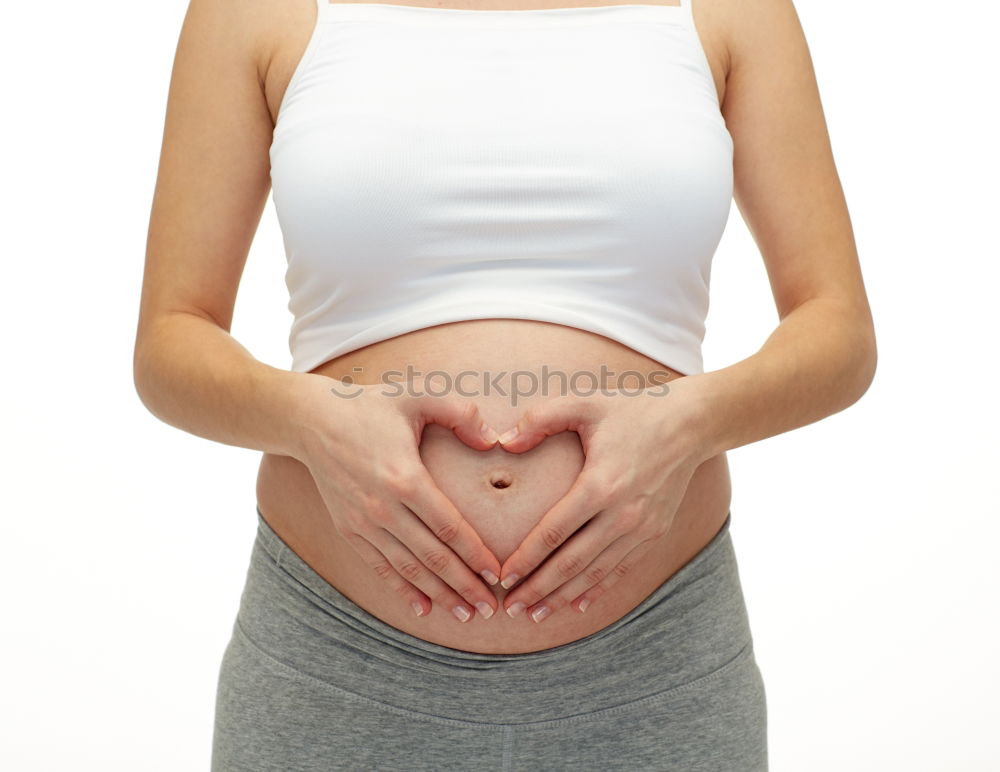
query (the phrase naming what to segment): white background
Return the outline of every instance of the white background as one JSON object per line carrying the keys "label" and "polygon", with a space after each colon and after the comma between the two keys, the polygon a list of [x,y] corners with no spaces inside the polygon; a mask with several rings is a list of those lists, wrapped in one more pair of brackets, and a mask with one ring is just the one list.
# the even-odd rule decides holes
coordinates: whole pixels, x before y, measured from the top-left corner
{"label": "white background", "polygon": [[[798,0],[858,241],[878,333],[879,367],[875,382],[859,403],[816,424],[729,452],[734,481],[732,531],[768,701],[771,767],[774,772],[975,772],[1000,769],[998,583],[997,320],[997,136],[990,110],[996,91],[996,16],[985,2],[920,0],[843,3]],[[186,3],[14,3],[5,8],[0,40],[4,78],[2,275],[3,387],[3,518],[0,707],[0,767],[6,770],[197,770],[208,768],[217,672],[234,620],[256,525],[254,482],[259,453],[202,440],[157,421],[141,406],[132,384],[131,359],[147,227],[172,60]],[[762,263],[735,206],[713,270],[713,296],[704,351],[708,371],[754,354],[778,322]],[[249,258],[232,332],[260,360],[287,369],[287,312],[280,233],[270,203]]]}

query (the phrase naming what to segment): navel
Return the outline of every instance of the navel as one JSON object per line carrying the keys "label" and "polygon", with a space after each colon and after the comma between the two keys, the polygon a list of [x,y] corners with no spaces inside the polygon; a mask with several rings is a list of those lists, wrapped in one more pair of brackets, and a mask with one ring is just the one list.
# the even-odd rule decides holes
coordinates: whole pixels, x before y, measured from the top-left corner
{"label": "navel", "polygon": [[498,470],[489,474],[489,482],[492,487],[498,489],[504,489],[510,487],[513,481],[513,476],[509,471],[503,470]]}

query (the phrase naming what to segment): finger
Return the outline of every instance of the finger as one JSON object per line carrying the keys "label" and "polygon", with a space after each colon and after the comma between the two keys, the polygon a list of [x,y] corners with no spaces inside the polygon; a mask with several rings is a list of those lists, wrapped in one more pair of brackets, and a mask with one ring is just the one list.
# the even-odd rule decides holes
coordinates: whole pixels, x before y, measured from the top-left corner
{"label": "finger", "polygon": [[645,554],[654,545],[655,539],[647,539],[639,544],[621,560],[613,568],[603,579],[581,595],[571,601],[571,605],[584,613],[591,603],[602,595],[618,581],[622,578],[630,574],[632,570]]}
{"label": "finger", "polygon": [[405,485],[399,499],[427,529],[407,529],[387,528],[409,547],[413,539],[419,538],[420,551],[413,551],[425,564],[474,605],[483,600],[495,609],[495,597],[476,576],[480,576],[489,584],[497,584],[500,571],[500,563],[476,531],[461,514],[447,496],[439,489],[427,470],[421,465],[409,484]]}
{"label": "finger", "polygon": [[[413,399],[409,406],[421,423],[420,428],[427,423],[435,423],[450,429],[464,443],[477,450],[488,450],[496,445],[498,434],[495,429],[484,420],[476,402],[467,399],[432,395],[440,393],[430,388],[430,394]],[[426,389],[429,383],[422,380]]]}
{"label": "finger", "polygon": [[410,604],[417,616],[422,616],[429,612],[431,607],[430,599],[402,577],[381,552],[380,552],[362,536],[356,533],[345,533],[344,536],[360,556],[375,572],[378,576],[386,580],[401,597]]}
{"label": "finger", "polygon": [[583,436],[585,426],[592,422],[598,409],[594,403],[577,397],[561,396],[530,407],[523,413],[518,422],[500,435],[499,440],[502,447],[509,452],[520,453],[532,449],[547,437],[566,431],[576,431]]}
{"label": "finger", "polygon": [[440,489],[422,462],[418,462],[410,474],[410,481],[401,487],[399,495],[400,501],[422,521],[440,541],[447,545],[474,571],[492,585],[497,584],[500,571],[500,562],[483,541],[480,535],[462,515],[447,496]]}
{"label": "finger", "polygon": [[[508,615],[515,616],[521,611],[536,604],[580,577],[585,572],[589,573],[597,560],[613,545],[623,550],[619,558],[625,555],[636,541],[635,535],[628,539],[610,512],[605,511],[594,517],[552,554],[503,600]],[[604,577],[596,574],[592,581],[582,584],[576,582],[579,589],[560,605],[564,605]],[[551,611],[557,608],[549,605]]]}
{"label": "finger", "polygon": [[[410,561],[414,555],[426,572],[437,577],[455,593],[454,601],[447,607],[453,610],[455,605],[468,603],[472,609],[477,609],[484,618],[490,618],[496,610],[496,600],[483,583],[449,547],[438,540],[414,518],[407,523],[400,517],[400,521],[384,526],[384,530],[400,542],[410,554]],[[418,570],[418,566],[407,566],[407,572],[399,571],[411,583],[414,577],[427,580]]]}
{"label": "finger", "polygon": [[583,470],[566,494],[548,510],[504,563],[501,572],[501,585],[508,590],[519,578],[528,576],[549,555],[601,510],[604,501],[594,496],[594,486],[589,475]]}
{"label": "finger", "polygon": [[490,605],[482,601],[470,607],[465,600],[420,561],[410,549],[391,533],[383,528],[375,528],[371,534],[366,534],[366,538],[374,544],[388,560],[399,575],[406,581],[422,590],[435,603],[441,607],[449,610],[459,621],[466,622],[475,614],[474,609],[478,609],[483,618],[489,618],[495,612]]}
{"label": "finger", "polygon": [[637,546],[634,535],[626,534],[614,540],[588,565],[573,579],[558,587],[555,591],[536,601],[527,603],[524,610],[530,618],[539,623],[554,612],[570,605],[584,593],[608,577]]}

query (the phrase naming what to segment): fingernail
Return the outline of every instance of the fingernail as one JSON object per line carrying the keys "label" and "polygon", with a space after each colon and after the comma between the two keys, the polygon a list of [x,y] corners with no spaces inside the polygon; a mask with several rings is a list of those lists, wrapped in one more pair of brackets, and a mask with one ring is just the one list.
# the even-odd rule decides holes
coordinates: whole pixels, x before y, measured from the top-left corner
{"label": "fingernail", "polygon": [[518,601],[512,604],[506,610],[508,615],[513,618],[520,614],[526,606],[523,602]]}
{"label": "fingernail", "polygon": [[518,435],[518,429],[516,425],[503,434],[499,436],[499,442],[502,444],[508,443]]}
{"label": "fingernail", "polygon": [[471,617],[471,613],[468,609],[463,606],[457,606],[452,609],[454,614],[460,621],[465,622]]}
{"label": "fingernail", "polygon": [[520,578],[518,574],[514,573],[509,575],[501,582],[501,586],[505,589],[508,589]]}
{"label": "fingernail", "polygon": [[494,612],[490,605],[485,602],[481,601],[476,603],[476,607],[481,615],[488,620],[492,616]]}
{"label": "fingernail", "polygon": [[483,437],[487,442],[494,443],[497,441],[498,437],[496,430],[484,422],[481,427],[481,433]]}
{"label": "fingernail", "polygon": [[487,582],[487,583],[491,585],[495,585],[499,580],[496,574],[491,571],[487,569],[483,569],[480,573]]}
{"label": "fingernail", "polygon": [[541,606],[534,610],[531,614],[532,619],[537,623],[541,621],[551,613],[549,608],[545,606]]}
{"label": "fingernail", "polygon": [[588,597],[584,599],[579,602],[578,607],[580,613],[585,612],[586,608],[590,605],[591,601]]}
{"label": "fingernail", "polygon": [[416,602],[412,602],[411,605],[414,610],[415,614],[419,617],[423,615],[423,609],[420,604]]}

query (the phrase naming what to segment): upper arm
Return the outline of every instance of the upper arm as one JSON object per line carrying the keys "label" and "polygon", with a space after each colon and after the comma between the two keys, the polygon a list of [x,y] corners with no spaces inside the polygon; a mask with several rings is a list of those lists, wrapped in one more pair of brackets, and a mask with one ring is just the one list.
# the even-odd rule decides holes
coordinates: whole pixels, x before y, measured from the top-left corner
{"label": "upper arm", "polygon": [[859,321],[870,325],[870,311],[863,283],[851,221],[835,163],[809,49],[792,0],[746,0],[732,5],[727,34],[730,65],[722,111],[734,142],[734,199],[764,259],[780,318],[808,299],[824,297],[848,304],[857,311]]}
{"label": "upper arm", "polygon": [[136,345],[152,322],[170,312],[183,311],[203,315],[229,331],[237,289],[270,188],[268,151],[273,128],[260,76],[261,20],[254,3],[235,0],[191,0],[180,33],[169,88],[162,145],[149,225]]}

